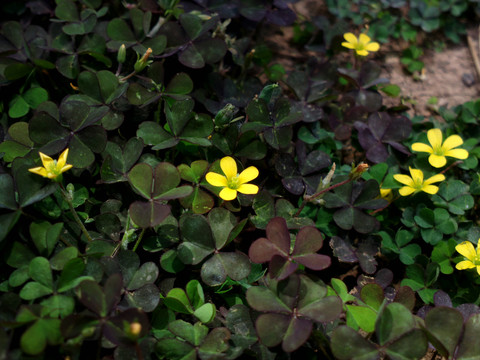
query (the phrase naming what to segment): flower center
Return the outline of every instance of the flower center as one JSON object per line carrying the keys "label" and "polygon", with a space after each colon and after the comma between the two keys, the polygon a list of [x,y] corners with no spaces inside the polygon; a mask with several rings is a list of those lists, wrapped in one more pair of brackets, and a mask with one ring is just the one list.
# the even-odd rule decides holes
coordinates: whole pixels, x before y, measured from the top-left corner
{"label": "flower center", "polygon": [[238,179],[239,178],[239,174],[238,174],[233,177],[229,179],[228,178],[227,184],[228,188],[232,189],[233,190],[237,190],[240,186]]}
{"label": "flower center", "polygon": [[438,156],[444,156],[445,151],[443,147],[444,146],[438,146],[434,148],[433,149],[433,154],[437,155]]}
{"label": "flower center", "polygon": [[480,255],[478,255],[472,260],[474,261],[472,261],[475,266],[480,266]]}
{"label": "flower center", "polygon": [[52,174],[59,175],[59,172],[57,168],[57,160],[54,160],[49,166],[47,170],[48,172]]}

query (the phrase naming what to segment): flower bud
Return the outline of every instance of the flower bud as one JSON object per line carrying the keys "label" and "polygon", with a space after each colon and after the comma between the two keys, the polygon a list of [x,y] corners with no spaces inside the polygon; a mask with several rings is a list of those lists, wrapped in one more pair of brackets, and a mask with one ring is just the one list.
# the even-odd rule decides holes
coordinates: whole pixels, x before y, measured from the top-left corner
{"label": "flower bud", "polygon": [[364,163],[360,163],[359,165],[355,167],[352,164],[352,169],[349,175],[349,176],[352,180],[356,180],[361,177],[364,172],[368,170],[369,166],[368,164]]}
{"label": "flower bud", "polygon": [[125,62],[126,58],[126,49],[125,44],[122,44],[118,50],[117,55],[117,59],[118,63],[123,64]]}
{"label": "flower bud", "polygon": [[148,48],[145,53],[141,58],[137,59],[136,64],[135,62],[134,69],[137,74],[138,73],[142,71],[149,63],[148,59],[152,53],[152,49],[150,48]]}
{"label": "flower bud", "polygon": [[230,104],[226,104],[224,108],[219,111],[215,117],[214,121],[215,125],[220,127],[229,124],[230,122],[238,111],[238,110],[234,105]]}
{"label": "flower bud", "polygon": [[134,322],[130,324],[130,326],[129,331],[131,335],[135,336],[139,336],[142,330],[142,325],[138,322]]}

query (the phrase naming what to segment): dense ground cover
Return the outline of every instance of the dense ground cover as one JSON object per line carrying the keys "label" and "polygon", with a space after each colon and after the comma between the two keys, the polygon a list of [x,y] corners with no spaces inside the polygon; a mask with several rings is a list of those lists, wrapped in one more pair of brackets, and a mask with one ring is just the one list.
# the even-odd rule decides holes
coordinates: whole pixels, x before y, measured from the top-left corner
{"label": "dense ground cover", "polygon": [[[147,0],[132,2],[93,0],[33,0],[1,4],[0,69],[2,115],[0,121],[0,244],[2,255],[0,278],[0,358],[8,359],[249,359],[378,359],[421,359],[429,350],[448,359],[480,359],[480,297],[480,259],[477,203],[480,192],[480,176],[478,170],[480,101],[475,99],[453,108],[438,107],[436,117],[410,116],[399,96],[401,89],[382,76],[382,47],[400,39],[404,42],[402,62],[414,77],[423,71],[421,38],[433,33],[437,39],[459,42],[479,8],[477,1],[327,1],[308,19],[295,13],[295,1]],[[287,27],[294,33],[287,49],[296,54],[287,64],[276,57],[278,49],[270,40]]]}

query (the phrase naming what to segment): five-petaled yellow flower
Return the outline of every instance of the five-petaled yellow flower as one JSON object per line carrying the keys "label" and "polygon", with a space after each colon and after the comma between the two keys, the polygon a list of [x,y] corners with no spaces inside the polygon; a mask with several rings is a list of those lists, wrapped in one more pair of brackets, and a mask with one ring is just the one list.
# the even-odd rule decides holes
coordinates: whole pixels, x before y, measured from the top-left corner
{"label": "five-petaled yellow flower", "polygon": [[400,195],[405,196],[421,191],[423,191],[429,194],[437,194],[439,187],[430,184],[438,182],[445,180],[445,176],[442,174],[438,174],[431,177],[423,181],[424,176],[422,171],[418,169],[413,169],[409,166],[411,177],[407,175],[402,174],[398,174],[394,175],[394,179],[403,184],[406,185],[399,190]]}
{"label": "five-petaled yellow flower", "polygon": [[344,34],[344,39],[345,37],[346,42],[342,42],[341,45],[347,48],[355,50],[357,55],[363,56],[367,56],[369,52],[375,52],[379,50],[380,46],[378,42],[372,42],[369,36],[365,34],[360,34],[358,38],[352,33],[349,32]]}
{"label": "five-petaled yellow flower", "polygon": [[456,251],[462,255],[468,260],[464,260],[456,264],[456,269],[461,270],[475,268],[480,276],[480,239],[479,241],[476,250],[471,242],[465,241],[455,247]]}
{"label": "five-petaled yellow flower", "polygon": [[66,164],[69,149],[67,147],[62,153],[59,157],[58,160],[54,160],[50,157],[40,152],[39,153],[43,166],[44,167],[37,167],[29,169],[30,172],[40,175],[47,178],[55,180],[64,172],[70,169],[74,165]]}
{"label": "five-petaled yellow flower", "polygon": [[412,144],[412,150],[419,152],[426,152],[431,154],[428,160],[433,167],[439,168],[444,166],[447,162],[446,157],[451,157],[459,159],[464,159],[468,158],[468,151],[464,149],[454,149],[463,144],[463,141],[459,135],[450,135],[442,144],[443,137],[440,129],[430,129],[427,133],[428,140],[431,146],[423,143],[416,143]]}
{"label": "five-petaled yellow flower", "polygon": [[223,187],[219,194],[222,199],[227,201],[235,199],[237,196],[237,192],[245,194],[254,194],[258,193],[258,186],[246,183],[256,178],[259,174],[258,168],[250,166],[239,174],[237,172],[237,166],[235,160],[231,157],[227,156],[220,160],[220,167],[224,174],[224,175],[212,172],[206,173],[206,179],[209,184],[219,187]]}

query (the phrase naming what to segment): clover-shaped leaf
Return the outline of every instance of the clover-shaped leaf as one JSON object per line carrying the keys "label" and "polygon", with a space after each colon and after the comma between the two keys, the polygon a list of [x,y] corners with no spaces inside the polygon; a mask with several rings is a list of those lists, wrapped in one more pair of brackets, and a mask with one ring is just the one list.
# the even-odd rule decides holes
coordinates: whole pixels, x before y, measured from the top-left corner
{"label": "clover-shaped leaf", "polygon": [[387,252],[392,252],[398,255],[403,264],[408,265],[412,265],[415,261],[415,257],[421,253],[421,249],[419,245],[414,243],[409,245],[409,242],[414,238],[414,234],[406,230],[400,229],[395,235],[393,240],[390,234],[384,231],[379,232],[379,234],[382,238],[382,248]]}
{"label": "clover-shaped leaf", "polygon": [[357,121],[354,125],[358,132],[358,136],[360,144],[366,152],[367,159],[375,163],[385,162],[388,157],[388,151],[386,145],[390,145],[397,150],[405,154],[410,155],[409,151],[401,142],[410,136],[411,129],[411,121],[405,116],[392,117],[388,113],[382,112],[375,112],[369,116],[367,123]]}
{"label": "clover-shaped leaf", "polygon": [[339,260],[345,262],[354,263],[358,261],[363,271],[369,274],[376,272],[377,261],[374,259],[378,251],[378,246],[374,240],[370,238],[368,238],[359,243],[357,247],[353,246],[348,238],[344,239],[337,236],[333,236],[330,241],[330,247],[332,248],[334,256],[338,257]]}
{"label": "clover-shaped leaf", "polygon": [[370,210],[382,208],[388,204],[386,200],[378,198],[380,193],[378,183],[372,179],[362,183],[350,182],[335,189],[333,193],[330,192],[325,194],[324,198],[327,208],[341,208],[334,213],[333,217],[336,224],[341,228],[345,230],[355,229],[357,232],[366,234],[375,230],[379,225],[378,221],[372,216],[362,211],[366,209]]}
{"label": "clover-shaped leaf", "polygon": [[132,168],[128,174],[128,178],[135,191],[150,202],[145,202],[137,201],[130,205],[130,215],[133,221],[138,225],[145,228],[155,226],[161,223],[170,213],[170,208],[162,202],[187,196],[192,192],[192,187],[188,186],[183,186],[177,187],[180,182],[180,175],[176,167],[167,162],[161,162],[154,168],[145,163],[138,164]]}
{"label": "clover-shaped leaf", "polygon": [[424,332],[416,327],[416,322],[410,311],[402,305],[398,303],[393,303],[386,306],[381,313],[375,325],[375,332],[379,345],[375,344],[361,336],[358,332],[347,326],[339,326],[332,332],[331,345],[334,356],[340,360],[360,359],[378,359],[382,354],[386,354],[393,359],[416,359],[421,357],[426,353],[428,342]]}
{"label": "clover-shaped leaf", "polygon": [[195,184],[192,194],[180,200],[182,205],[187,208],[192,208],[193,212],[197,214],[202,214],[206,213],[212,209],[214,205],[214,200],[209,194],[200,188],[201,179],[204,177],[209,165],[207,161],[203,160],[196,160],[189,166],[185,164],[180,164],[177,168],[183,180],[189,181]]}
{"label": "clover-shaped leaf", "polygon": [[[263,133],[266,142],[275,149],[284,148],[288,146],[292,138],[292,129],[291,125],[301,120],[301,112],[293,112],[287,99],[281,98],[268,102],[269,97],[265,96],[253,99],[246,108],[246,112],[250,120],[242,125],[241,131],[246,132],[252,130],[258,133]],[[262,93],[268,93],[265,87]],[[278,85],[269,85],[270,87],[275,86],[278,88]]]}
{"label": "clover-shaped leaf", "polygon": [[438,263],[440,267],[440,271],[444,274],[452,274],[454,270],[452,266],[453,258],[455,258],[456,251],[454,247],[458,244],[452,237],[446,241],[442,241],[437,244],[432,251],[431,258],[432,261]]}
{"label": "clover-shaped leaf", "polygon": [[156,351],[166,358],[174,360],[189,359],[193,360],[199,358],[202,360],[210,359],[226,352],[229,348],[228,341],[230,338],[230,333],[227,328],[221,327],[215,328],[209,332],[208,328],[199,322],[193,325],[182,320],[176,320],[168,324],[168,329],[175,337],[160,339],[156,346]]}
{"label": "clover-shaped leaf", "polygon": [[251,244],[249,251],[249,256],[252,261],[256,263],[260,263],[269,262],[270,276],[278,280],[282,280],[294,273],[300,264],[313,270],[322,270],[330,266],[331,261],[330,257],[316,253],[323,246],[323,238],[320,232],[314,227],[305,227],[301,228],[297,235],[293,249],[291,251],[291,241],[290,236],[285,219],[280,217],[276,217],[268,222],[266,229],[267,237],[258,239]]}
{"label": "clover-shaped leaf", "polygon": [[155,122],[143,122],[139,127],[137,134],[146,144],[153,145],[153,150],[163,149],[175,146],[181,140],[202,146],[210,146],[211,142],[207,138],[213,130],[213,123],[210,117],[205,114],[196,114],[193,112],[194,102],[190,97],[183,100],[174,102],[170,107],[166,102],[165,111],[168,127],[168,132]]}
{"label": "clover-shaped leaf", "polygon": [[436,208],[433,210],[426,208],[422,208],[414,218],[417,225],[420,226],[422,238],[428,243],[432,245],[438,244],[442,239],[444,234],[447,235],[455,233],[458,228],[457,222],[449,215],[448,211],[442,208]]}
{"label": "clover-shaped leaf", "polygon": [[326,296],[328,288],[320,281],[315,281],[305,275],[293,274],[284,280],[280,281],[266,278],[265,286],[252,286],[247,290],[246,297],[250,306],[257,311],[266,312],[257,318],[256,325],[257,333],[262,343],[269,347],[282,343],[282,349],[287,352],[292,352],[301,346],[309,337],[313,327],[313,322],[327,322],[336,319],[342,311],[342,300],[335,296]]}
{"label": "clover-shaped leaf", "polygon": [[0,143],[0,153],[4,153],[3,160],[9,162],[13,161],[17,157],[22,157],[28,154],[33,147],[33,143],[29,136],[29,127],[28,123],[24,122],[16,122],[11,125],[8,130],[8,137],[4,141]]}
{"label": "clover-shaped leaf", "polygon": [[216,308],[214,304],[205,302],[205,298],[202,286],[200,284],[197,280],[190,280],[186,286],[186,291],[180,288],[175,288],[170,290],[164,300],[165,305],[172,310],[180,313],[193,315],[203,323],[209,323],[214,319],[216,312]]}
{"label": "clover-shaped leaf", "polygon": [[327,97],[330,81],[324,78],[323,74],[313,75],[309,72],[293,71],[289,75],[286,81],[287,85],[292,88],[298,100],[298,101],[293,104],[294,109],[302,112],[302,121],[310,123],[316,122],[324,117],[324,112],[322,108],[315,103],[326,96]]}
{"label": "clover-shaped leaf", "polygon": [[245,254],[238,252],[218,252],[229,243],[244,226],[246,222],[240,222],[238,225],[234,216],[228,210],[221,208],[215,208],[208,215],[208,220],[204,217],[200,215],[183,215],[180,221],[180,226],[183,242],[179,245],[177,250],[179,259],[186,264],[197,264],[211,254],[214,253],[202,266],[201,271],[201,275],[204,282],[211,286],[222,284],[228,276],[234,280],[240,280],[248,276],[250,272],[250,262]]}
{"label": "clover-shaped leaf", "polygon": [[124,144],[123,148],[115,142],[107,142],[104,153],[104,161],[102,165],[100,174],[104,183],[111,183],[123,181],[128,181],[127,174],[129,171],[135,164],[138,160],[143,150],[143,142],[137,138],[132,137]]}
{"label": "clover-shaped leaf", "polygon": [[107,140],[105,129],[97,124],[108,111],[108,107],[104,106],[96,107],[91,107],[84,102],[80,101],[76,101],[65,99],[58,110],[54,104],[47,102],[38,107],[37,114],[30,120],[29,127],[30,138],[37,144],[41,146],[40,150],[48,155],[54,154],[68,147],[70,151],[68,160],[74,167],[83,168],[87,167],[93,163],[94,159],[94,153],[98,153],[104,150]]}
{"label": "clover-shaped leaf", "polygon": [[472,209],[474,205],[474,200],[469,191],[469,186],[460,180],[443,181],[439,187],[439,191],[434,195],[432,196],[432,200],[436,206],[439,206],[448,209],[449,212],[456,215],[464,215],[466,211]]}
{"label": "clover-shaped leaf", "polygon": [[406,278],[403,279],[401,283],[402,286],[409,286],[412,290],[416,291],[421,298],[425,303],[433,303],[433,297],[437,289],[433,288],[438,277],[440,272],[440,266],[436,263],[430,263],[425,267],[419,264],[415,263],[416,264],[409,265],[406,269]]}
{"label": "clover-shaped leaf", "polygon": [[275,162],[275,168],[277,172],[282,178],[282,183],[288,191],[296,195],[300,195],[306,192],[310,193],[314,193],[321,177],[320,176],[319,171],[328,167],[331,163],[330,157],[322,151],[318,150],[314,150],[307,154],[306,144],[301,141],[297,141],[296,145],[297,161],[295,161],[292,155],[285,153],[280,153]]}

